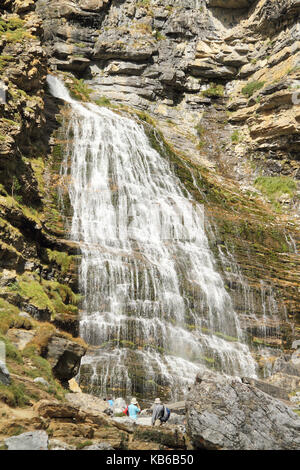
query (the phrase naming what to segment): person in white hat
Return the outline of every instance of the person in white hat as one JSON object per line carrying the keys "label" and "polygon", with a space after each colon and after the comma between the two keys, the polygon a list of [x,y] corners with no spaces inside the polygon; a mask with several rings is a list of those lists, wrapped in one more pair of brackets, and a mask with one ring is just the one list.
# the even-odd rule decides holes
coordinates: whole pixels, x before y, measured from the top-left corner
{"label": "person in white hat", "polygon": [[129,417],[135,421],[137,420],[138,416],[138,415],[141,411],[141,410],[137,401],[136,398],[132,398],[131,403],[128,407],[128,411]]}
{"label": "person in white hat", "polygon": [[152,418],[151,422],[152,426],[155,426],[156,421],[159,420],[160,420],[160,424],[162,424],[161,418],[162,419],[164,415],[164,406],[161,402],[160,398],[156,398],[154,402],[153,409]]}

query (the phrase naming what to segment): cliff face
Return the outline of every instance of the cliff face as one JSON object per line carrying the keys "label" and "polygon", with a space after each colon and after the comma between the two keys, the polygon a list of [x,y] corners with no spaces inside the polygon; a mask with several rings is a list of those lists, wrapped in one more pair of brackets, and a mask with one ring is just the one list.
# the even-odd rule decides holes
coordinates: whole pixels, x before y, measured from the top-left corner
{"label": "cliff face", "polygon": [[133,108],[143,117],[154,147],[157,143],[148,121],[160,132],[175,171],[197,200],[205,204],[211,244],[253,350],[261,364],[263,374],[268,374],[279,355],[290,352],[292,341],[299,338],[299,219],[299,98],[299,2],[295,0],[277,1],[223,0],[87,0],[69,1],[41,0],[16,1],[4,2],[0,31],[0,77],[6,88],[5,102],[0,104],[1,232],[1,294],[4,310],[17,308],[26,311],[39,320],[47,321],[77,336],[78,332],[77,247],[68,242],[64,221],[57,198],[59,166],[64,140],[60,129],[60,104],[45,92],[46,69],[63,74],[74,95],[81,99],[116,107],[134,116]]}
{"label": "cliff face", "polygon": [[0,295],[0,341],[10,375],[5,384],[0,380],[0,399],[11,407],[28,405],[40,398],[50,398],[54,395],[62,400],[64,392],[62,388],[77,372],[86,348],[83,342],[72,337],[70,333],[78,336],[77,304],[80,297],[76,293],[77,286],[76,249],[63,240],[64,231],[57,203],[56,181],[58,168],[54,156],[47,158],[50,133],[59,125],[53,117],[56,107],[54,103],[47,107],[44,91],[47,68],[47,57],[41,44],[42,24],[34,12],[34,2],[5,2],[1,8],[0,31],[0,78],[1,82],[0,125],[0,219],[1,268]]}

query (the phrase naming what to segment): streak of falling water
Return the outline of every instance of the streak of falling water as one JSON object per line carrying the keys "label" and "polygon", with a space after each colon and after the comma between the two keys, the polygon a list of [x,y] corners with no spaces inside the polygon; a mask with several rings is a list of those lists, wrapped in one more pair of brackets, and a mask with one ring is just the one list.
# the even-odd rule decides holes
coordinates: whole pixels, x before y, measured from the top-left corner
{"label": "streak of falling water", "polygon": [[68,144],[62,169],[63,176],[67,176],[69,195],[73,211],[70,238],[81,243],[82,259],[80,270],[80,285],[84,298],[80,323],[80,334],[96,350],[85,357],[81,369],[89,370],[89,379],[97,389],[97,393],[105,393],[109,390],[122,390],[123,394],[156,392],[151,386],[159,384],[168,390],[170,398],[177,399],[194,379],[196,372],[210,365],[228,374],[255,376],[256,365],[244,340],[237,316],[233,309],[231,300],[217,271],[204,229],[204,208],[195,202],[172,172],[168,161],[152,148],[142,126],[105,108],[89,104],[81,104],[71,99],[66,88],[58,78],[50,76],[48,82],[52,94],[70,104],[73,112],[67,130]]}

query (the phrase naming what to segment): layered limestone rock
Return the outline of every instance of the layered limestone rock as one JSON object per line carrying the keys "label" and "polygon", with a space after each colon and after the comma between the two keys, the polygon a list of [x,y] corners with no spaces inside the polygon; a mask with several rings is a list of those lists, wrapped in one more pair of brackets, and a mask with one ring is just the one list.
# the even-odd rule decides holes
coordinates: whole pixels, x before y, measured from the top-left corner
{"label": "layered limestone rock", "polygon": [[246,384],[234,379],[226,378],[213,373],[208,373],[201,377],[197,375],[196,382],[189,395],[186,406],[187,410],[187,433],[192,449],[231,450],[276,450],[299,449],[299,440],[300,418],[285,405],[281,402],[272,398],[252,385]]}
{"label": "layered limestone rock", "polygon": [[21,3],[24,8],[19,11],[19,2],[12,2],[1,18],[0,45],[1,54],[0,71],[1,87],[0,120],[0,209],[1,267],[2,271],[1,296],[7,300],[8,304],[29,312],[33,317],[43,320],[55,321],[62,327],[78,335],[78,329],[72,325],[72,318],[77,320],[76,294],[77,276],[76,258],[77,248],[70,247],[69,242],[57,240],[66,236],[57,204],[57,168],[54,172],[56,156],[48,156],[50,134],[58,124],[53,117],[53,104],[49,109],[45,103],[44,90],[47,66],[47,58],[39,40],[42,33],[41,20],[31,11],[35,6],[34,2]]}

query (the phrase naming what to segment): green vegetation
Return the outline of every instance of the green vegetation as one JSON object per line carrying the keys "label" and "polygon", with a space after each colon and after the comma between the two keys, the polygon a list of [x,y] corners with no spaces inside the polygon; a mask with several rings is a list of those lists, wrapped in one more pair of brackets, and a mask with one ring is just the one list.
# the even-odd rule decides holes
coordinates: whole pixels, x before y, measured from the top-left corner
{"label": "green vegetation", "polygon": [[237,130],[236,130],[232,133],[231,138],[231,140],[233,144],[235,144],[239,143],[240,139],[239,131]]}
{"label": "green vegetation", "polygon": [[104,96],[103,96],[99,98],[94,101],[96,105],[104,107],[108,107],[111,106],[111,103],[109,99]]}
{"label": "green vegetation", "polygon": [[156,31],[155,33],[155,37],[157,41],[161,40],[165,40],[166,38],[167,37],[163,35],[160,31]]}
{"label": "green vegetation", "polygon": [[85,447],[89,446],[93,444],[93,442],[89,440],[82,442],[78,444],[77,443],[76,449],[77,447],[77,450],[83,449]]}
{"label": "green vegetation", "polygon": [[14,175],[12,179],[12,192],[11,194],[12,196],[17,202],[22,203],[22,196],[17,194],[21,189],[21,185],[17,177]]}
{"label": "green vegetation", "polygon": [[288,194],[291,198],[294,196],[297,189],[297,184],[292,178],[283,176],[273,177],[261,176],[256,179],[254,183],[257,188],[274,203],[276,203],[280,197],[284,194]]}
{"label": "green vegetation", "polygon": [[143,111],[139,111],[138,110],[137,115],[141,120],[154,127],[155,127],[155,122],[154,120],[147,112]]}
{"label": "green vegetation", "polygon": [[261,89],[265,84],[265,81],[260,82],[258,81],[251,81],[253,82],[249,82],[246,86],[242,88],[242,93],[249,98],[250,97],[257,91]]}
{"label": "green vegetation", "polygon": [[0,19],[0,38],[12,43],[21,42],[25,38],[29,39],[30,38],[35,38],[24,27],[25,23],[22,19],[17,16],[13,16],[7,19]]}
{"label": "green vegetation", "polygon": [[[78,309],[77,305],[81,298],[80,294],[75,294],[68,285],[61,284],[56,281],[51,281],[41,280],[36,276],[25,274],[18,277],[19,278],[8,287],[10,291],[18,293],[24,300],[28,301],[38,309],[47,311],[54,316],[58,313],[75,315],[78,313]],[[66,263],[66,260],[61,259]]]}
{"label": "green vegetation", "polygon": [[65,252],[53,251],[51,249],[47,249],[47,255],[50,262],[54,262],[59,266],[60,266],[62,274],[66,273],[69,270],[70,266],[74,259],[74,256],[70,256],[66,253]]}
{"label": "green vegetation", "polygon": [[[18,378],[14,378],[11,384],[7,386],[0,384],[0,400],[13,407],[17,406],[21,407],[30,405],[32,399],[36,400],[41,399],[38,392],[40,388],[60,400],[64,398],[65,391],[57,380],[53,376],[51,365],[47,360],[40,356],[40,350],[37,344],[28,343],[24,349],[20,351],[4,336],[0,334],[0,340],[4,342],[6,347],[6,356],[7,366],[10,372],[19,376],[24,376],[33,379],[37,377],[43,377],[49,383],[49,387],[42,384],[24,381],[20,384]],[[52,326],[52,333],[56,330]]]}
{"label": "green vegetation", "polygon": [[50,363],[45,359],[39,355],[39,350],[37,346],[31,343],[29,343],[22,352],[24,359],[30,360],[31,367],[25,369],[26,376],[33,379],[38,377],[42,377],[49,383],[49,387],[42,384],[37,384],[37,388],[46,389],[47,392],[55,396],[57,399],[62,400],[66,392],[56,379],[53,376],[52,369]]}
{"label": "green vegetation", "polygon": [[199,141],[198,141],[196,146],[198,150],[201,150],[205,144],[205,142],[203,139],[204,133],[205,135],[206,130],[199,122],[195,127],[195,129],[199,138]]}
{"label": "green vegetation", "polygon": [[31,329],[32,325],[31,320],[25,317],[19,316],[19,309],[5,300],[0,297],[0,333],[5,334],[9,328],[14,328],[12,327],[18,328]]}
{"label": "green vegetation", "polygon": [[138,3],[137,1],[136,6],[141,7],[145,6],[149,6],[151,4],[151,0],[138,0]]}
{"label": "green vegetation", "polygon": [[17,348],[9,341],[7,337],[2,334],[0,334],[0,340],[5,343],[5,345],[6,359],[10,359],[16,363],[21,364],[23,364],[23,360],[21,355]]}
{"label": "green vegetation", "polygon": [[65,82],[69,90],[72,97],[73,98],[77,100],[84,101],[90,101],[90,94],[91,94],[93,90],[89,88],[87,84],[85,83],[83,79],[77,79],[73,77],[71,77],[72,83]]}
{"label": "green vegetation", "polygon": [[200,139],[196,146],[198,150],[200,150],[205,146],[205,142],[201,140]]}
{"label": "green vegetation", "polygon": [[206,130],[199,122],[195,127],[195,129],[199,138],[201,138],[204,134]]}
{"label": "green vegetation", "polygon": [[[8,405],[12,407],[23,407],[30,404],[30,397],[26,394],[26,390],[23,384],[18,385],[14,384],[7,386],[0,384],[0,400],[4,402]],[[24,431],[21,429],[20,433]]]}
{"label": "green vegetation", "polygon": [[10,287],[11,291],[17,292],[20,296],[29,301],[38,308],[42,310],[48,310],[52,312],[54,311],[53,306],[49,298],[45,292],[40,282],[24,275],[17,281],[13,283]]}
{"label": "green vegetation", "polygon": [[[13,57],[9,55],[4,55],[4,54],[0,56],[0,73],[1,71],[1,70],[7,66],[9,62],[13,59]],[[1,31],[0,34],[1,36]]]}
{"label": "green vegetation", "polygon": [[224,96],[224,86],[220,84],[218,85],[212,83],[209,88],[203,91],[202,90],[202,95],[204,96],[213,98],[222,97]]}

